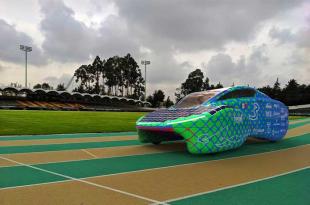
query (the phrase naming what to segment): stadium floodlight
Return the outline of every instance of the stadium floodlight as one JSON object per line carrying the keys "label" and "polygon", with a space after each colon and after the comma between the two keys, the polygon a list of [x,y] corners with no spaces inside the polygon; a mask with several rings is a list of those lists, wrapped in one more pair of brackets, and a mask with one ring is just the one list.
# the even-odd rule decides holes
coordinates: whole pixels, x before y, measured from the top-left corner
{"label": "stadium floodlight", "polygon": [[20,45],[20,50],[24,51],[25,53],[25,86],[27,89],[27,53],[32,51],[32,47],[27,46],[23,45]]}
{"label": "stadium floodlight", "polygon": [[147,64],[148,66],[151,62],[148,60],[143,60],[142,59],[141,64],[145,66],[145,101],[146,99],[147,94],[146,89],[146,70]]}

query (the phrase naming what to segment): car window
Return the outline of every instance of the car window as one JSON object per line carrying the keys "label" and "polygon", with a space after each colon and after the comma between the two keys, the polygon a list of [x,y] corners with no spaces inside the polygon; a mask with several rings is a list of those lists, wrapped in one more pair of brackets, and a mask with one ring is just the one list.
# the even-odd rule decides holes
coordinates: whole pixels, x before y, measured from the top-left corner
{"label": "car window", "polygon": [[212,92],[210,91],[208,92],[209,91],[205,92],[194,93],[186,96],[175,105],[176,108],[187,108],[196,106],[200,105],[208,100],[217,94],[217,92]]}
{"label": "car window", "polygon": [[228,93],[220,97],[219,100],[223,100],[236,98],[253,97],[255,96],[256,91],[252,89],[243,89],[241,90],[235,90]]}

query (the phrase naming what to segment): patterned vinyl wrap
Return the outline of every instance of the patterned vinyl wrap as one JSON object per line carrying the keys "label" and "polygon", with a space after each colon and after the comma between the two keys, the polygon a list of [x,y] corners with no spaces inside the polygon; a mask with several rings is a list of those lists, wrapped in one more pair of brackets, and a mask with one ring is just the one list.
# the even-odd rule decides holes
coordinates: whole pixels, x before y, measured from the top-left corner
{"label": "patterned vinyl wrap", "polygon": [[[187,144],[188,151],[195,154],[204,153],[211,153],[223,151],[236,148],[242,145],[249,136],[275,141],[282,139],[286,133],[288,128],[288,108],[282,103],[272,99],[258,91],[256,92],[255,97],[235,98],[224,100],[218,100],[223,95],[237,89],[243,89],[248,87],[237,86],[229,89],[212,98],[201,106],[189,109],[171,109],[161,110],[149,114],[137,122],[137,126],[140,139],[143,142],[165,141],[175,137],[177,135],[183,138]],[[171,134],[163,133],[164,129],[168,129]],[[150,127],[153,131],[147,131]]]}

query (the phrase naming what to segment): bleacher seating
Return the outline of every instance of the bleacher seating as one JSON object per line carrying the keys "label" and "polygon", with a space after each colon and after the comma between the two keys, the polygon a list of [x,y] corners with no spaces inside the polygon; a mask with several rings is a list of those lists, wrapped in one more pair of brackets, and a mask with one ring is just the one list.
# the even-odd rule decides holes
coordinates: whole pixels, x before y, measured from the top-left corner
{"label": "bleacher seating", "polygon": [[0,88],[0,109],[24,109],[47,110],[92,110],[96,111],[115,110],[121,110],[140,111],[150,105],[151,103],[135,99],[132,99],[120,96],[113,96],[94,94],[81,93],[62,91],[49,90],[37,89],[21,88],[9,87]]}

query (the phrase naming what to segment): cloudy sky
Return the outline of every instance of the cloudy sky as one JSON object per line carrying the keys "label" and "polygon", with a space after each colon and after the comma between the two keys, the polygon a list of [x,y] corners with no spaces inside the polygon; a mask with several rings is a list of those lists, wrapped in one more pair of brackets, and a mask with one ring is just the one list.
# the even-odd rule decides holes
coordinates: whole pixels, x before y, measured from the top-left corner
{"label": "cloudy sky", "polygon": [[234,84],[258,86],[273,84],[278,76],[283,86],[291,78],[295,78],[301,83],[310,83],[310,2],[306,0],[197,0],[190,1],[185,0],[0,0],[0,85],[4,86],[12,82],[24,83],[24,55],[19,49],[19,44],[25,44],[33,47],[33,52],[29,54],[28,78],[31,85],[45,81],[55,86],[59,83],[68,82],[74,71],[79,65],[90,63],[96,54],[103,58],[131,53],[139,63],[143,58],[151,61],[148,71],[147,84],[150,92],[156,89],[162,89],[172,97],[175,90],[186,77],[188,73],[196,68],[202,69],[209,77],[212,83],[220,82],[227,86]]}

